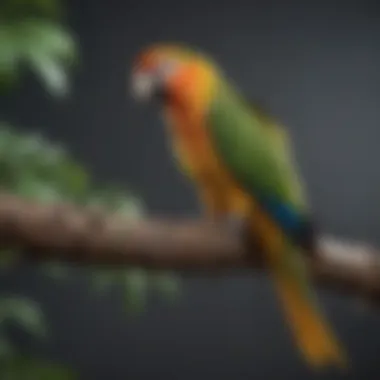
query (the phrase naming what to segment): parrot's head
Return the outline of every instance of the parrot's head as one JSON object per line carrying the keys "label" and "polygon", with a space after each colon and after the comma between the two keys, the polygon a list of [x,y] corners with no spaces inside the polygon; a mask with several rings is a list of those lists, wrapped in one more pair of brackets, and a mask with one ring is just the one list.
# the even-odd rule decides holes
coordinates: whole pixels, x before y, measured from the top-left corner
{"label": "parrot's head", "polygon": [[131,85],[132,94],[137,100],[143,100],[158,99],[165,102],[183,97],[193,88],[195,83],[198,84],[206,81],[211,75],[215,74],[217,70],[214,64],[202,54],[183,46],[170,44],[155,44],[141,51],[134,60],[132,68]]}

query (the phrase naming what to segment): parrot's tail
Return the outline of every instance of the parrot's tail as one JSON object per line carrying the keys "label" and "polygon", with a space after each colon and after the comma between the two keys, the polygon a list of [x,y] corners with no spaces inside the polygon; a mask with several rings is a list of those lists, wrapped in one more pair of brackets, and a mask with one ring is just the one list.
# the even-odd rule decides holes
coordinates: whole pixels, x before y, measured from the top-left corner
{"label": "parrot's tail", "polygon": [[342,368],[347,368],[347,360],[342,348],[321,312],[317,308],[313,301],[306,296],[296,283],[278,271],[274,274],[275,280],[275,284],[285,312],[286,319],[292,330],[296,341],[301,351],[308,362],[315,367],[322,367],[330,365],[336,365]]}
{"label": "parrot's tail", "polygon": [[264,215],[259,212],[251,222],[250,232],[261,240],[262,246],[273,277],[278,294],[285,312],[285,316],[297,343],[306,360],[313,366],[317,368],[333,365],[347,369],[347,359],[343,349],[334,335],[318,306],[307,276],[306,269],[302,267],[302,257],[298,252],[287,245],[277,227]]}

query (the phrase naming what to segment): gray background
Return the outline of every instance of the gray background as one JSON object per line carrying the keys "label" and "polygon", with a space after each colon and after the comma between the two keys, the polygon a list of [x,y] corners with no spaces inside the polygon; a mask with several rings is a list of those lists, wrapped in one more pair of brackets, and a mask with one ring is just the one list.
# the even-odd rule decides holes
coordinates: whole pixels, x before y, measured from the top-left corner
{"label": "gray background", "polygon": [[[210,1],[172,2],[76,0],[70,2],[69,21],[78,35],[83,50],[82,69],[76,77],[73,96],[66,102],[55,104],[32,78],[18,93],[2,100],[2,115],[23,128],[42,131],[54,140],[62,142],[102,181],[116,181],[138,191],[153,214],[195,215],[199,210],[191,186],[177,172],[168,153],[161,123],[154,107],[142,108],[133,103],[126,91],[128,66],[137,50],[149,43],[162,40],[181,41],[193,44],[212,54],[247,94],[260,99],[289,126],[301,170],[306,180],[315,213],[323,231],[379,244],[380,210],[380,169],[377,169],[380,113],[379,67],[380,63],[380,13],[375,1],[292,2],[279,0],[225,2],[223,6]],[[82,379],[208,379],[212,378],[241,380],[252,378],[292,379],[317,377],[306,367],[296,351],[286,330],[269,281],[264,277],[234,276],[215,279],[195,276],[185,278],[183,297],[173,307],[153,299],[143,316],[126,319],[119,294],[111,294],[102,298],[89,294],[81,282],[72,286],[51,283],[33,274],[23,273],[18,278],[6,281],[8,289],[25,291],[24,283],[28,281],[27,293],[42,301],[53,324],[54,338],[50,345],[36,348],[79,369]],[[349,378],[377,379],[380,375],[380,320],[376,312],[363,310],[358,301],[320,292],[328,314],[352,357],[355,369]],[[340,378],[336,372],[329,371],[324,378]]]}

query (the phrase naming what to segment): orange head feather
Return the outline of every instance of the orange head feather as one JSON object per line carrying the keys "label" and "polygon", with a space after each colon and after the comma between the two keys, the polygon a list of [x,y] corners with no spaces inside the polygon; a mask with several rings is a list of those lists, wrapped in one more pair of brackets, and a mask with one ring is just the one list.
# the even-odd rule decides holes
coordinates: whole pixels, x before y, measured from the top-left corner
{"label": "orange head feather", "polygon": [[133,63],[132,72],[132,91],[134,96],[138,98],[147,98],[158,97],[169,103],[189,101],[196,96],[200,96],[204,89],[210,85],[210,79],[216,77],[217,70],[215,65],[201,53],[182,46],[174,44],[160,43],[148,47],[144,49],[138,54]]}

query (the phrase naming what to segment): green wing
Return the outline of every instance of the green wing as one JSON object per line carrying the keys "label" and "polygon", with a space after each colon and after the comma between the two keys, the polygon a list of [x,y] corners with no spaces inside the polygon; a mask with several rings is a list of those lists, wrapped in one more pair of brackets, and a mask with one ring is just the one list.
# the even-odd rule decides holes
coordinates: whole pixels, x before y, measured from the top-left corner
{"label": "green wing", "polygon": [[269,142],[275,154],[276,160],[280,161],[279,165],[282,172],[282,176],[286,181],[289,188],[292,194],[291,199],[294,199],[293,204],[300,205],[303,211],[307,206],[306,197],[304,193],[304,185],[297,170],[296,160],[294,156],[291,142],[288,133],[284,127],[261,106],[256,103],[250,102],[250,106],[254,114],[258,120],[263,131],[263,133],[267,133]]}
{"label": "green wing", "polygon": [[262,111],[259,107],[248,104],[231,88],[226,84],[221,83],[209,111],[207,124],[216,148],[226,164],[244,188],[256,195],[258,193],[269,194],[279,200],[291,205],[300,211],[306,210],[307,206],[305,197],[286,136],[286,132],[269,116]]}
{"label": "green wing", "polygon": [[207,124],[214,146],[227,168],[242,187],[262,205],[287,233],[293,234],[293,229],[297,229],[297,236],[305,232],[305,226],[310,225],[308,207],[301,180],[300,180],[285,129],[266,113],[259,106],[250,104],[225,83],[221,83],[209,110]]}

